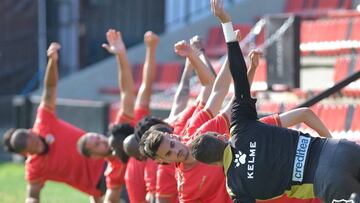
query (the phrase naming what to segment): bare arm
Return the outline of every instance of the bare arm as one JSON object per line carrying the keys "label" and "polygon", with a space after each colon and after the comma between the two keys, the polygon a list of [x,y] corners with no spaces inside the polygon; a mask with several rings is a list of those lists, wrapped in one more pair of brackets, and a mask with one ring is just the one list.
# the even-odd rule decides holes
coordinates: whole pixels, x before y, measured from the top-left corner
{"label": "bare arm", "polygon": [[56,99],[57,93],[58,71],[58,50],[60,49],[60,45],[58,43],[52,42],[54,43],[51,43],[47,51],[48,59],[48,63],[45,75],[44,84],[44,88],[41,101],[44,106],[48,109],[54,112],[56,111]]}
{"label": "bare arm", "polygon": [[216,115],[220,109],[224,100],[224,99],[228,92],[230,84],[232,80],[231,74],[229,69],[228,58],[226,58],[222,66],[220,71],[217,76],[215,80],[211,94],[204,108],[209,110],[214,114],[212,115]]}
{"label": "bare arm", "polygon": [[27,188],[27,192],[26,203],[39,203],[40,201],[40,192],[42,188],[42,185],[39,183],[28,183]]}
{"label": "bare arm", "polygon": [[[205,49],[203,44],[203,40],[197,35],[196,35],[190,39],[190,43],[192,47],[199,57],[200,59],[206,66],[209,70],[209,72],[213,74],[215,78],[216,74],[215,71],[213,67],[205,53]],[[202,102],[200,103],[205,103],[207,102],[212,91],[212,86],[208,85],[202,87],[198,96],[196,99],[197,103]]]}
{"label": "bare arm", "polygon": [[205,86],[212,85],[214,81],[215,77],[214,75],[200,58],[197,54],[195,50],[184,40],[180,41],[175,44],[175,52],[179,55],[188,58],[194,67],[195,70],[197,74],[202,85]]}
{"label": "bare arm", "polygon": [[325,137],[331,137],[331,134],[325,125],[311,109],[306,107],[304,108],[300,108],[288,111],[279,115],[281,124],[282,124],[282,127],[288,127],[293,126],[302,122],[306,124],[308,126],[316,131],[320,136]]}
{"label": "bare arm", "polygon": [[[209,110],[215,115],[218,113],[226,96],[227,95],[232,78],[229,67],[228,58],[226,58],[217,77],[216,77],[212,91],[212,92],[208,101],[206,104],[205,108]],[[255,54],[251,55],[254,56],[252,60],[253,61],[252,66],[253,66],[251,72],[250,69],[247,73],[248,78],[254,76],[257,65],[256,60]],[[240,31],[236,29],[235,33],[238,40],[239,42],[240,38]],[[224,108],[223,112],[231,112],[225,109]],[[231,107],[231,105],[228,107],[227,105],[227,109]]]}
{"label": "bare arm", "polygon": [[210,94],[215,77],[212,70],[209,69],[206,65],[200,58],[197,53],[198,52],[192,48],[187,42],[183,40],[175,44],[175,52],[179,55],[185,57],[187,57],[193,66],[199,78],[202,88],[200,93],[196,100],[198,101],[196,102],[206,103],[207,100]]}
{"label": "bare arm", "polygon": [[258,50],[254,50],[249,53],[250,61],[250,66],[248,70],[247,75],[250,87],[251,87],[255,74],[257,68],[259,64],[259,58],[261,57],[262,53]]}
{"label": "bare arm", "polygon": [[132,74],[130,65],[127,58],[125,46],[120,32],[112,29],[110,29],[106,34],[108,44],[101,45],[110,53],[115,55],[117,60],[118,68],[118,80],[119,88],[121,91],[121,108],[125,114],[132,117],[134,115],[134,111],[135,95],[134,96],[135,88],[134,80]]}
{"label": "bare arm", "polygon": [[146,47],[146,55],[144,64],[142,77],[142,81],[137,98],[136,97],[136,102],[135,106],[149,107],[151,97],[152,93],[152,85],[156,75],[156,50],[159,40],[158,36],[154,33],[150,31],[147,31],[144,36],[144,40]]}
{"label": "bare arm", "polygon": [[106,192],[104,200],[104,203],[118,203],[120,201],[121,189],[122,188],[114,188],[112,189],[107,189]]}
{"label": "bare arm", "polygon": [[175,117],[184,110],[187,104],[189,98],[190,88],[190,78],[193,71],[193,67],[188,59],[186,59],[185,65],[181,78],[180,82],[176,91],[175,95],[170,114],[169,113],[169,118],[171,118]]}

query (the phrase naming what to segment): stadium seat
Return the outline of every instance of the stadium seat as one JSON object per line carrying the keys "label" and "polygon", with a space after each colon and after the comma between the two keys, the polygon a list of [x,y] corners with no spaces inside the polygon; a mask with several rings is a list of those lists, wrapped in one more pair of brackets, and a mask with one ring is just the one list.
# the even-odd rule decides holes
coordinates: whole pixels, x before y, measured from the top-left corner
{"label": "stadium seat", "polygon": [[349,57],[337,57],[334,66],[334,73],[333,82],[336,83],[344,79],[348,76],[349,72],[349,67],[351,60]]}
{"label": "stadium seat", "polygon": [[305,6],[305,0],[287,0],[285,4],[285,12],[297,12],[303,10]]}
{"label": "stadium seat", "polygon": [[159,91],[167,89],[170,86],[178,84],[181,74],[183,65],[182,63],[174,62],[169,62],[163,64],[158,67],[158,72],[160,73],[156,79],[154,86],[154,89]]}

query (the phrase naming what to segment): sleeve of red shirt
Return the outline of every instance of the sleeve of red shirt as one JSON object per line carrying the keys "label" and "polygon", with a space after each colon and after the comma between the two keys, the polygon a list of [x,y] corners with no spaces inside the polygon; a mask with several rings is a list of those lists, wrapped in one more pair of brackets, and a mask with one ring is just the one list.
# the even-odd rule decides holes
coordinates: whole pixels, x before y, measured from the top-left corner
{"label": "sleeve of red shirt", "polygon": [[170,124],[174,129],[174,134],[180,134],[181,130],[182,131],[186,124],[188,120],[192,116],[198,105],[196,104],[186,107],[183,111],[182,111],[174,122]]}
{"label": "sleeve of red shirt", "polygon": [[113,159],[108,159],[108,164],[104,174],[106,178],[106,184],[107,188],[114,189],[112,188],[117,188],[121,187],[124,183],[124,178],[126,167],[126,165],[122,163],[119,159],[115,158],[111,158]]}
{"label": "sleeve of red shirt", "polygon": [[281,127],[282,126],[281,123],[280,119],[278,114],[274,114],[267,116],[260,119],[258,120],[264,123],[277,126]]}
{"label": "sleeve of red shirt", "polygon": [[134,125],[139,121],[150,114],[150,109],[147,107],[137,106],[139,107],[135,107],[134,112],[134,118],[133,123]]}
{"label": "sleeve of red shirt", "polygon": [[127,115],[121,110],[120,110],[117,115],[115,119],[114,124],[128,123],[132,124],[133,119],[132,117]]}
{"label": "sleeve of red shirt", "polygon": [[195,116],[192,116],[191,120],[188,121],[188,125],[184,129],[182,133],[182,134],[184,137],[188,137],[190,138],[196,131],[199,128],[204,124],[213,118],[213,117],[212,113],[209,110],[205,109],[200,110]]}
{"label": "sleeve of red shirt", "polygon": [[31,130],[35,133],[40,135],[41,136],[45,136],[45,133],[41,133],[44,132],[48,132],[50,131],[50,127],[54,125],[54,124],[57,120],[55,113],[49,110],[43,105],[41,104],[37,110],[37,113],[33,127]]}
{"label": "sleeve of red shirt", "polygon": [[225,114],[218,114],[217,116],[203,124],[197,131],[197,134],[201,134],[207,132],[216,132],[222,134],[227,134],[229,133],[229,129],[230,123],[229,125],[229,120]]}
{"label": "sleeve of red shirt", "polygon": [[45,183],[45,179],[43,175],[42,170],[43,166],[40,159],[36,159],[30,156],[26,161],[25,168],[25,179],[30,183],[41,182],[39,183],[43,184]]}
{"label": "sleeve of red shirt", "polygon": [[159,165],[158,168],[157,172],[156,189],[156,196],[159,197],[171,197],[176,198],[178,193],[177,188],[177,181],[175,177],[175,165],[173,162],[172,164],[164,165]]}
{"label": "sleeve of red shirt", "polygon": [[146,161],[145,170],[144,172],[146,188],[147,192],[149,192],[153,194],[155,194],[156,190],[156,173],[158,166],[158,165],[154,160],[148,159]]}

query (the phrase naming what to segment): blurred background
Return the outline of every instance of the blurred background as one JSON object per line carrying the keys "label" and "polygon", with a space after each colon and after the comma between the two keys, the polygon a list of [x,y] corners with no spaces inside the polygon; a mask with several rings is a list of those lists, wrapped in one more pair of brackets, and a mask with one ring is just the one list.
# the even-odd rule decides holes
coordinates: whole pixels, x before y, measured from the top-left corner
{"label": "blurred background", "polygon": [[[184,59],[177,56],[173,50],[173,44],[182,39],[188,40],[195,35],[201,36],[205,46],[205,50],[216,70],[219,70],[226,48],[220,24],[210,11],[209,0],[7,0],[0,0],[0,136],[9,127],[31,127],[42,89],[42,83],[47,61],[46,52],[48,45],[55,40],[62,45],[60,52],[57,114],[62,118],[86,130],[104,133],[118,110],[119,94],[115,59],[100,47],[106,41],[105,34],[110,27],[121,31],[128,50],[128,58],[132,65],[135,82],[139,88],[145,52],[142,35],[149,29],[161,36],[157,52],[158,73],[155,84],[151,107],[155,115],[166,117],[169,111],[175,91],[183,69]],[[255,48],[261,49],[264,53],[259,65],[252,88],[253,94],[259,99],[258,110],[261,115],[286,111],[295,107],[308,106],[312,108],[335,136],[360,136],[360,71],[360,62],[358,54],[360,47],[360,25],[359,0],[224,0],[226,9],[231,15],[235,27],[241,30],[242,38],[241,44],[244,54]],[[199,90],[198,80],[192,79],[191,97],[195,97]],[[12,160],[11,156],[0,147],[0,161]],[[309,132],[306,126],[300,125],[294,127]],[[234,93],[230,90],[229,97]]]}

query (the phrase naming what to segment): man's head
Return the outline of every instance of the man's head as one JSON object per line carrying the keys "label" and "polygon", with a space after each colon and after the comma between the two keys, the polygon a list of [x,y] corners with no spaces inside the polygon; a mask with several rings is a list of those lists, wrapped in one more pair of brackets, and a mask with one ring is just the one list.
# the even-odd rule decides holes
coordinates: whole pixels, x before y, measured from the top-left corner
{"label": "man's head", "polygon": [[149,130],[143,135],[147,137],[144,143],[144,150],[145,154],[151,158],[168,163],[175,162],[183,162],[188,159],[190,154],[189,149],[185,144],[183,144],[178,136],[166,132],[162,132],[155,130]]}
{"label": "man's head", "polygon": [[133,134],[129,136],[124,140],[123,145],[124,150],[127,155],[132,157],[136,158],[136,159],[141,161],[146,159],[146,157],[140,153],[139,146],[139,142],[135,134]]}
{"label": "man's head", "polygon": [[222,165],[224,151],[227,145],[227,143],[224,139],[224,135],[219,134],[214,132],[208,132],[206,133],[198,136],[191,144],[190,148],[192,156],[198,161],[208,164],[217,165]]}
{"label": "man's head", "polygon": [[125,152],[123,144],[126,138],[134,133],[134,128],[129,124],[126,123],[122,124],[117,124],[113,126],[110,128],[108,133],[109,139],[109,143],[111,148],[115,154],[116,155],[120,158],[123,163],[127,163],[129,157]]}
{"label": "man's head", "polygon": [[111,151],[110,147],[108,143],[108,138],[103,135],[94,132],[90,132],[85,134],[78,140],[77,145],[78,151],[84,156],[94,158],[103,158],[107,156],[111,155]]}
{"label": "man's head", "polygon": [[28,129],[10,129],[4,133],[3,139],[5,148],[5,150],[6,150],[10,152],[16,153],[24,155],[29,154],[40,154],[46,151],[46,145],[44,141],[38,136],[36,135]]}
{"label": "man's head", "polygon": [[165,122],[160,118],[159,118],[152,116],[148,116],[142,119],[136,124],[134,132],[138,140],[141,140],[141,138],[145,132],[151,128],[153,126],[159,124],[164,124],[162,125],[172,131],[173,129],[169,124]]}
{"label": "man's head", "polygon": [[[172,128],[169,128],[169,125],[160,123],[160,124],[153,125],[147,132],[150,132],[156,130],[161,132],[165,132],[171,134],[173,130]],[[147,157],[151,157],[151,154],[147,154],[145,150],[144,151],[145,143],[147,138],[150,133],[144,133],[141,138],[139,145],[139,150],[142,155]]]}

